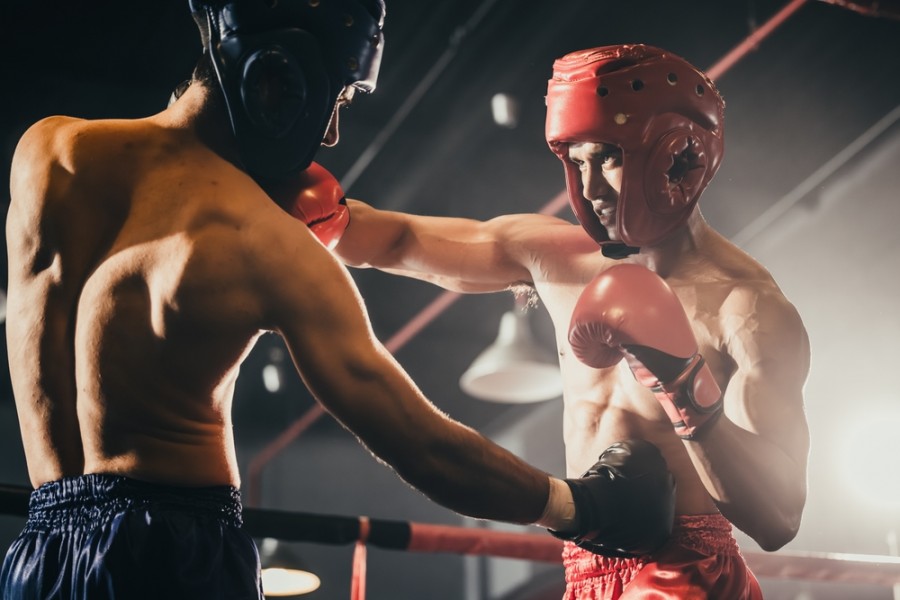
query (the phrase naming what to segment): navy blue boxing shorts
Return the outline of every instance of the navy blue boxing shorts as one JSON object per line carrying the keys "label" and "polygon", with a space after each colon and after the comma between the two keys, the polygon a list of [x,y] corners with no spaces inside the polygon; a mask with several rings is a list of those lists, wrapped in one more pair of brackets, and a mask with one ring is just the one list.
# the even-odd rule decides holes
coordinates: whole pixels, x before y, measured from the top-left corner
{"label": "navy blue boxing shorts", "polygon": [[258,553],[252,540],[241,528],[241,504],[238,490],[230,486],[190,488],[159,485],[111,475],[85,475],[44,484],[31,494],[27,525],[10,547],[0,572],[0,596],[4,600],[46,599],[61,600],[132,600],[197,599],[263,600]]}

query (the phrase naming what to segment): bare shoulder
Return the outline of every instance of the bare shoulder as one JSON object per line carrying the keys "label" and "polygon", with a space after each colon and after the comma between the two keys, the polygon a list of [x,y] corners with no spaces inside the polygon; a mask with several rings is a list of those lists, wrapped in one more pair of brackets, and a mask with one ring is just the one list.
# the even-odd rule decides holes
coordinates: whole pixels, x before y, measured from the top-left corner
{"label": "bare shoulder", "polygon": [[315,237],[304,223],[292,217],[261,193],[259,202],[245,203],[247,214],[243,218],[237,242],[249,278],[248,287],[254,290],[260,304],[263,330],[282,331],[301,325],[309,326],[318,314],[321,320],[337,311],[348,300],[354,305],[361,305],[346,269]]}
{"label": "bare shoulder", "polygon": [[13,157],[10,182],[13,201],[20,204],[24,201],[41,206],[71,199],[71,186],[74,182],[89,179],[92,173],[99,171],[113,172],[115,162],[110,160],[109,153],[100,151],[104,147],[109,146],[108,141],[110,128],[100,122],[64,116],[51,116],[40,120],[29,127],[19,140]]}
{"label": "bare shoulder", "polygon": [[485,222],[485,225],[495,230],[498,236],[531,244],[544,244],[551,247],[556,242],[565,239],[576,240],[580,237],[579,232],[583,231],[581,227],[555,216],[533,213],[516,213],[499,216]]}
{"label": "bare shoulder", "polygon": [[22,166],[47,164],[56,161],[60,161],[71,170],[72,164],[65,164],[85,132],[90,131],[93,127],[94,122],[77,118],[65,116],[50,116],[42,119],[30,126],[24,133],[17,144],[14,156],[14,162]]}
{"label": "bare shoulder", "polygon": [[65,158],[71,155],[71,137],[82,121],[77,119],[56,116],[43,119],[28,128],[19,140],[14,153],[10,173],[10,205],[7,215],[7,236],[10,249],[10,259],[13,263],[21,257],[35,259],[47,241],[45,238],[54,222],[62,222],[59,207],[64,204],[74,178],[74,166]]}
{"label": "bare shoulder", "polygon": [[44,117],[28,127],[20,139],[17,148],[17,153],[27,152],[46,147],[67,133],[76,131],[85,121],[77,118],[59,115]]}
{"label": "bare shoulder", "polygon": [[70,137],[81,121],[70,117],[54,116],[42,119],[29,127],[18,141],[13,157],[11,172],[11,185],[14,201],[17,194],[27,190],[19,188],[24,183],[46,175],[59,160],[69,142]]}
{"label": "bare shoulder", "polygon": [[727,344],[733,353],[743,354],[755,361],[781,360],[788,359],[792,363],[808,364],[809,344],[808,335],[799,312],[785,295],[771,276],[765,272],[765,276],[736,280],[731,285],[720,308],[720,320]]}
{"label": "bare shoulder", "polygon": [[536,268],[555,270],[578,260],[579,256],[594,257],[598,254],[598,244],[588,236],[582,227],[555,216],[531,213],[503,215],[485,222],[485,226],[491,228],[493,234],[510,253],[517,256],[521,263],[528,266],[534,276]]}

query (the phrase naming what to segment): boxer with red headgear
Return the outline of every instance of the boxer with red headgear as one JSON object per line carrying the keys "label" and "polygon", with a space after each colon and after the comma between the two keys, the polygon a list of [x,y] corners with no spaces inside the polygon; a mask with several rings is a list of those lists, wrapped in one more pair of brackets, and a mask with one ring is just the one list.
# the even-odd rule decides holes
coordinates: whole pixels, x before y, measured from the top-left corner
{"label": "boxer with red headgear", "polygon": [[[193,0],[190,4],[206,48],[189,86],[162,112],[137,120],[88,120],[51,116],[31,126],[18,144],[13,161],[8,219],[9,269],[7,336],[11,375],[29,475],[33,486],[28,522],[7,553],[0,575],[0,594],[5,600],[42,598],[155,600],[173,598],[262,599],[258,553],[241,525],[238,467],[230,408],[241,363],[265,332],[278,332],[314,397],[398,474],[439,503],[470,516],[543,525],[584,536],[610,519],[594,503],[593,489],[605,483],[600,473],[566,482],[539,471],[434,408],[376,339],[349,274],[324,247],[335,244],[348,221],[339,184],[324,168],[311,162],[319,145],[337,142],[337,111],[355,89],[373,89],[384,11],[382,0]],[[671,481],[659,470],[646,484],[670,494]]]}
{"label": "boxer with red headgear", "polygon": [[[801,394],[809,366],[809,343],[802,321],[766,269],[714,230],[701,215],[698,199],[720,165],[723,153],[723,101],[714,86],[700,71],[670,52],[643,45],[601,47],[575,52],[557,60],[548,86],[546,134],[552,151],[563,161],[570,203],[580,225],[538,214],[503,215],[487,221],[419,216],[375,209],[357,200],[348,200],[353,219],[334,251],[349,265],[385,269],[465,292],[531,289],[542,300],[555,326],[564,386],[564,434],[568,475],[596,475],[609,485],[572,486],[573,498],[591,497],[601,513],[588,516],[590,532],[553,531],[566,540],[567,599],[662,598],[760,599],[759,585],[742,560],[731,532],[734,524],[768,550],[777,549],[795,536],[805,502],[808,435]],[[676,484],[675,497],[663,483],[670,472]]]}
{"label": "boxer with red headgear", "polygon": [[[686,222],[704,189],[716,173],[723,155],[724,102],[712,82],[702,73],[681,58],[659,49],[643,45],[625,45],[599,48],[572,53],[556,61],[547,94],[546,138],[551,148],[563,162],[571,207],[582,226],[601,245],[608,256],[619,257],[635,252],[640,246],[657,244]],[[568,157],[570,144],[579,142],[601,142],[617,146],[622,152],[623,169],[621,187],[614,213],[618,240],[612,240],[585,197],[578,167]]]}

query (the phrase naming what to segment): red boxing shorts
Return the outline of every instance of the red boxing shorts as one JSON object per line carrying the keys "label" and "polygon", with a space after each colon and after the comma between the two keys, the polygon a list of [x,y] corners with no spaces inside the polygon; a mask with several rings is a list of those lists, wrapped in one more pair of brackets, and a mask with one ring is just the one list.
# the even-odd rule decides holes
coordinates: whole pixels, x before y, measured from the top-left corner
{"label": "red boxing shorts", "polygon": [[719,514],[677,516],[671,538],[662,549],[652,555],[632,558],[618,558],[601,556],[580,548],[568,541],[564,546],[563,557],[567,585],[564,600],[636,600],[643,599],[664,600],[763,600],[762,592],[756,579],[747,566],[732,535],[732,524]]}

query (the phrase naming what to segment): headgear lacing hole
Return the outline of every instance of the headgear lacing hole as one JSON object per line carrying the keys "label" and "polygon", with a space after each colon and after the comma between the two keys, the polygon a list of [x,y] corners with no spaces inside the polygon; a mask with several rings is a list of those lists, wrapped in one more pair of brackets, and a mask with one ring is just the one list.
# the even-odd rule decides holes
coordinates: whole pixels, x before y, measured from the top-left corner
{"label": "headgear lacing hole", "polygon": [[354,22],[352,15],[347,14],[349,15],[344,15],[344,25],[348,27],[352,26]]}
{"label": "headgear lacing hole", "polygon": [[319,6],[320,2],[320,0],[308,0],[308,2],[309,6],[314,7],[314,8]]}
{"label": "headgear lacing hole", "polygon": [[631,86],[634,91],[639,91],[644,88],[644,83],[642,80],[636,79],[631,82]]}
{"label": "headgear lacing hole", "polygon": [[350,57],[347,62],[347,64],[348,68],[352,71],[356,71],[358,68],[358,62],[356,58],[352,57]]}
{"label": "headgear lacing hole", "polygon": [[601,86],[597,88],[597,95],[601,97],[605,97],[609,94],[609,90],[605,86]]}
{"label": "headgear lacing hole", "polygon": [[677,75],[674,73],[669,73],[667,76],[667,81],[670,85],[674,85],[677,83],[678,79]]}
{"label": "headgear lacing hole", "polygon": [[705,91],[702,85],[698,84],[695,89],[696,94],[699,96],[703,96]]}

